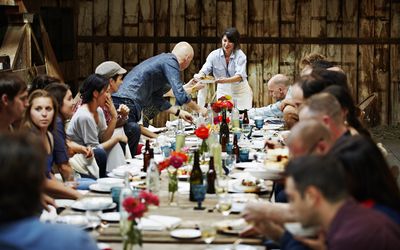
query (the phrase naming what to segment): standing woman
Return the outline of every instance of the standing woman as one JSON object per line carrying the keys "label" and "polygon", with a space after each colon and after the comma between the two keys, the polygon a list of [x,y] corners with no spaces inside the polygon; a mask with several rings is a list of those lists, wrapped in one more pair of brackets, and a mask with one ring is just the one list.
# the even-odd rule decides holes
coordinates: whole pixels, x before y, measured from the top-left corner
{"label": "standing woman", "polygon": [[[240,48],[240,42],[239,44],[240,35],[237,29],[232,27],[225,30],[222,36],[222,47],[211,52],[208,56],[205,63],[199,72],[194,77],[196,81],[207,75],[212,73],[217,84],[217,98],[226,95],[230,95],[237,103],[238,110],[250,109],[252,106],[253,93],[247,81],[246,67],[247,61],[246,56]],[[200,106],[204,106],[207,94],[207,88],[202,88],[198,94],[198,103]]]}
{"label": "standing woman", "polygon": [[[86,147],[88,146],[92,147],[96,161],[99,167],[100,177],[106,177],[107,155],[115,145],[121,141],[127,144],[127,137],[124,135],[118,135],[112,136],[117,122],[117,112],[114,106],[109,93],[109,80],[97,74],[92,74],[86,78],[80,90],[82,100],[82,104],[74,114],[66,131],[68,139],[81,145]],[[106,107],[110,112],[111,119],[107,126],[106,120],[103,111],[100,107]]]}
{"label": "standing woman", "polygon": [[69,198],[76,199],[82,197],[77,191],[65,186],[60,182],[56,180],[51,171],[54,161],[53,153],[54,147],[54,139],[52,134],[50,131],[54,131],[57,114],[57,104],[53,97],[46,91],[42,90],[34,90],[29,97],[29,103],[23,122],[23,128],[39,136],[47,153],[46,169],[45,174],[47,178],[45,184],[45,191],[51,196],[55,198]]}

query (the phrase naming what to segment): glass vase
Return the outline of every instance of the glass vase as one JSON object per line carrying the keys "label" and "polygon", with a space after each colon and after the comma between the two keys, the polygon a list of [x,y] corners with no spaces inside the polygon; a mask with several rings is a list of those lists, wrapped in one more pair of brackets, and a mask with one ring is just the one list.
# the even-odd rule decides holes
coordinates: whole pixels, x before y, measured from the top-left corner
{"label": "glass vase", "polygon": [[173,167],[170,167],[166,170],[168,170],[168,175],[169,179],[168,184],[168,202],[170,206],[178,206],[178,198],[177,196],[178,186],[177,169]]}
{"label": "glass vase", "polygon": [[142,233],[138,226],[138,222],[139,221],[135,220],[124,219],[120,221],[120,227],[123,243],[123,250],[127,250],[140,249],[142,248]]}

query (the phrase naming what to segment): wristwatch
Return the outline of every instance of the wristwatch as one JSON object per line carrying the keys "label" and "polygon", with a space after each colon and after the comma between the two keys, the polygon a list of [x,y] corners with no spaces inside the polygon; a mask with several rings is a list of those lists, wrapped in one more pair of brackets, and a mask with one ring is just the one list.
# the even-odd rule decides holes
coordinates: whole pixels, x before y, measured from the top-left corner
{"label": "wristwatch", "polygon": [[180,109],[177,109],[176,114],[175,112],[175,116],[179,116],[180,112]]}

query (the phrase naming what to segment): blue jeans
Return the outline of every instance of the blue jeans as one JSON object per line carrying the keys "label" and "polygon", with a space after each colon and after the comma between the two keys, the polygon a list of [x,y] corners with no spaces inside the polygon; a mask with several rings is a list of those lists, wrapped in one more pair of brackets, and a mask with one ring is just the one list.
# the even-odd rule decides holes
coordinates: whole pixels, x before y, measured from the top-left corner
{"label": "blue jeans", "polygon": [[107,159],[107,155],[106,151],[102,148],[95,148],[93,149],[95,160],[96,158],[96,162],[99,167],[99,178],[106,177],[106,171]]}
{"label": "blue jeans", "polygon": [[[137,146],[139,142],[141,133],[140,130],[140,126],[136,123],[140,120],[141,114],[141,108],[137,105],[131,100],[126,98],[112,97],[114,105],[117,109],[121,104],[125,104],[130,110],[128,119],[125,125],[124,126],[124,131],[128,139],[129,148],[133,157],[135,154],[136,156]],[[121,148],[125,148],[123,144]]]}

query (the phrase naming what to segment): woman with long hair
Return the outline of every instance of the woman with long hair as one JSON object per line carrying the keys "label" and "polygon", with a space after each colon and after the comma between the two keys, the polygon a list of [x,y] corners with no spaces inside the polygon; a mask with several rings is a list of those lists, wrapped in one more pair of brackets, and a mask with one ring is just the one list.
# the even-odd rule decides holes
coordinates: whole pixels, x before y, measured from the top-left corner
{"label": "woman with long hair", "polygon": [[45,90],[34,90],[29,97],[29,104],[23,120],[23,128],[38,136],[41,140],[45,151],[47,155],[46,168],[45,174],[47,178],[45,184],[45,189],[52,197],[77,199],[82,196],[77,191],[65,186],[61,183],[57,181],[52,173],[52,168],[54,161],[53,153],[54,149],[54,139],[51,131],[53,131],[55,127],[57,112],[57,104],[54,98]]}
{"label": "woman with long hair", "polygon": [[[92,74],[86,78],[80,90],[82,100],[82,104],[72,117],[66,132],[68,138],[82,146],[89,146],[93,148],[94,155],[100,171],[99,176],[104,178],[106,175],[107,159],[107,154],[115,145],[121,141],[127,144],[127,139],[125,135],[113,135],[117,120],[117,112],[114,106],[109,93],[109,80],[104,77],[97,74]],[[106,107],[110,111],[111,119],[107,126],[107,124],[101,106]]]}

